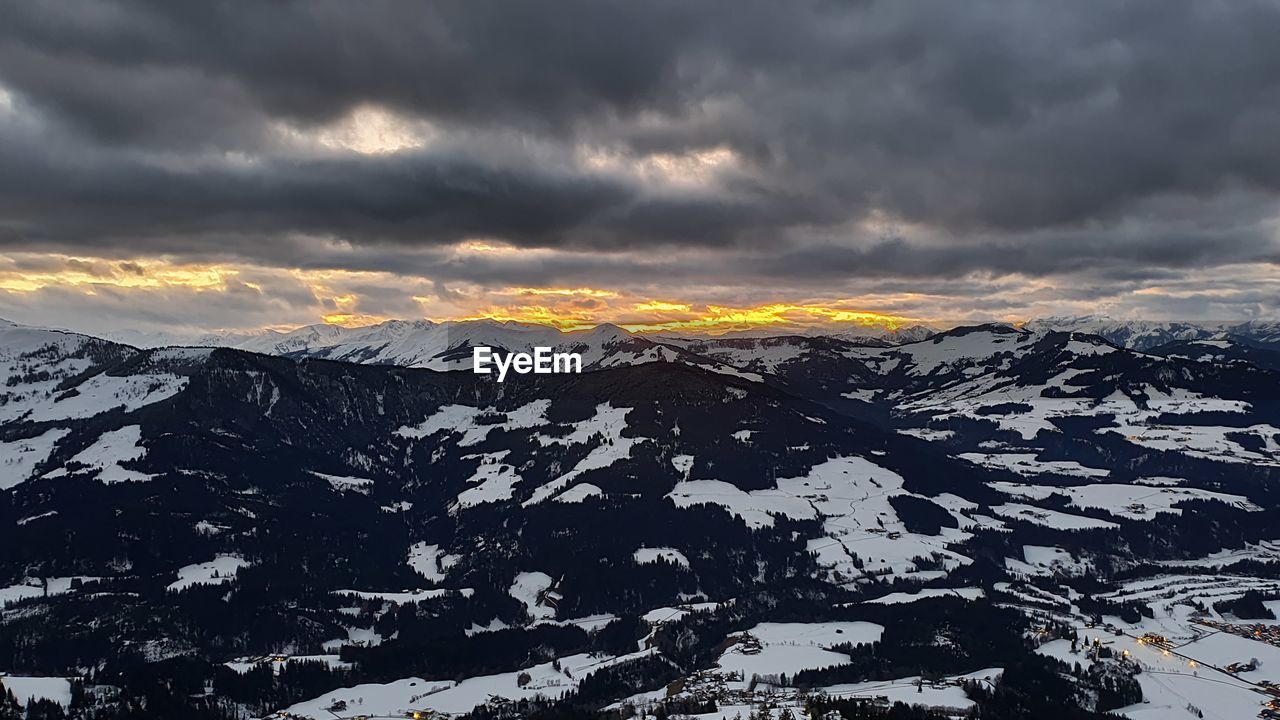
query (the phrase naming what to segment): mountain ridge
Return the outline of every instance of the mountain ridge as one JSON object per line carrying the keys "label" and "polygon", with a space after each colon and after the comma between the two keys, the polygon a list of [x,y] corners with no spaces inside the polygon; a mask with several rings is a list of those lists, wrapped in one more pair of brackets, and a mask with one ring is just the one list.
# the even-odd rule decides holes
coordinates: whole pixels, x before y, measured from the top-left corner
{"label": "mountain ridge", "polygon": [[[925,670],[960,684],[968,674],[1022,664],[1089,694],[1100,680],[1058,664],[1059,647],[1103,624],[1128,632],[1196,633],[1192,608],[1280,594],[1280,549],[1271,518],[1280,510],[1280,374],[1224,340],[1136,352],[1096,335],[989,324],[953,328],[910,343],[872,346],[826,335],[653,340],[609,326],[569,336],[594,359],[582,374],[519,376],[500,384],[437,354],[434,368],[375,363],[354,344],[322,353],[179,347],[139,349],[88,336],[5,324],[0,329],[0,665],[36,677],[87,676],[92,698],[136,698],[134,686],[161,678],[179,691],[149,690],[148,702],[209,703],[217,720],[286,711],[307,718],[504,706],[493,696],[532,703],[545,686],[524,690],[524,674],[567,696],[538,702],[604,706],[626,702],[756,702],[791,683],[730,672],[780,646],[802,654],[756,675],[786,674],[828,691],[880,677],[895,681]],[[463,358],[471,341],[527,343],[525,330],[470,324],[443,347]],[[1145,582],[1200,587],[1187,600],[1145,599]],[[1169,574],[1212,561],[1226,567],[1204,580]],[[435,324],[387,328],[397,338],[442,331]],[[1093,666],[1125,678],[1123,662],[1098,657]]]}

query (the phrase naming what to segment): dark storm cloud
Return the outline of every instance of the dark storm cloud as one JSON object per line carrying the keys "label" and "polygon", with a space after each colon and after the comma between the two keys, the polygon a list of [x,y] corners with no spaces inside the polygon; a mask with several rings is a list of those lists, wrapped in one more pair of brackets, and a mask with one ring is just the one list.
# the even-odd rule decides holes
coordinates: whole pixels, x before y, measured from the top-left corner
{"label": "dark storm cloud", "polygon": [[[1275,2],[1204,3],[1170,0],[1106,4],[1065,2],[648,2],[234,3],[104,1],[17,3],[0,24],[0,83],[12,93],[10,110],[0,109],[0,243],[25,247],[232,255],[304,266],[324,263],[325,250],[292,237],[301,233],[371,247],[439,245],[470,237],[495,237],[520,245],[610,251],[678,246],[722,248],[724,271],[767,276],[1082,272],[1126,262],[1153,270],[1276,260],[1275,234],[1261,219],[1276,216],[1280,177],[1280,8]],[[280,138],[280,123],[304,132],[332,124],[367,103],[431,124],[440,137],[424,149],[377,156],[299,153]],[[582,147],[608,147],[627,160],[725,147],[738,164],[693,191],[581,163]],[[858,225],[876,217],[927,229],[883,241]],[[553,274],[533,264],[529,276]]]}
{"label": "dark storm cloud", "polygon": [[[313,122],[332,120],[356,102],[373,101],[430,116],[481,124],[520,123],[563,130],[587,115],[610,112],[628,113],[660,106],[678,107],[683,87],[675,73],[689,34],[702,33],[720,11],[672,2],[642,3],[578,1],[546,3],[471,2],[409,3],[377,1],[356,4],[335,0],[256,4],[140,2],[57,2],[16,8],[6,24],[12,83],[59,109],[90,111],[72,119],[100,136],[150,142],[152,133],[174,119],[153,114],[157,104],[171,112],[182,106],[179,98],[162,97],[139,81],[122,87],[128,94],[113,99],[93,82],[123,70],[188,70],[209,79],[188,92],[193,96],[226,79],[243,94],[253,111]],[[185,114],[203,112],[199,104]]]}
{"label": "dark storm cloud", "polygon": [[118,152],[52,158],[46,148],[15,142],[8,161],[0,171],[0,205],[12,229],[0,228],[0,237],[10,241],[32,239],[57,243],[114,245],[132,238],[145,250],[150,237],[182,246],[183,237],[220,233],[254,236],[291,232],[334,235],[356,241],[446,242],[473,235],[493,235],[529,243],[553,245],[593,217],[621,203],[633,193],[617,182],[523,167],[491,167],[460,158],[421,153],[388,157],[310,158],[246,164],[212,161],[194,168],[173,167]]}
{"label": "dark storm cloud", "polygon": [[957,276],[975,272],[1010,273],[1041,276],[1064,273],[1089,273],[1101,278],[1152,280],[1170,276],[1170,270],[1239,263],[1274,262],[1275,243],[1266,227],[1254,226],[1238,229],[1189,231],[1152,222],[1140,232],[1096,229],[979,238],[964,242],[912,243],[900,237],[879,240],[858,249],[832,243],[802,248],[744,262],[742,266],[758,273],[775,272],[789,276],[838,277],[852,274],[914,278]]}

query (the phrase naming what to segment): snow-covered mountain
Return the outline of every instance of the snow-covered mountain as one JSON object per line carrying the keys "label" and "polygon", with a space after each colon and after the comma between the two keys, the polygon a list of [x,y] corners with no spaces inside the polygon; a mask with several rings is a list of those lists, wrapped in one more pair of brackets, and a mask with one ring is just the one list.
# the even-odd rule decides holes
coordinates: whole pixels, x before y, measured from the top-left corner
{"label": "snow-covered mountain", "polygon": [[1239,322],[1200,322],[1117,320],[1103,315],[1046,317],[1030,321],[1023,327],[1034,332],[1073,332],[1100,336],[1117,345],[1136,350],[1146,350],[1173,342],[1182,341],[1223,339],[1233,337],[1244,343],[1280,347],[1280,320],[1255,320]]}
{"label": "snow-covered mountain", "polygon": [[[142,347],[159,347],[169,345],[229,347],[261,353],[294,357],[315,357],[361,363],[439,369],[458,368],[471,347],[485,345],[515,352],[542,346],[581,352],[589,365],[606,365],[635,360],[622,357],[610,361],[615,352],[653,359],[654,353],[670,354],[658,348],[683,346],[693,342],[755,340],[779,337],[777,330],[738,331],[714,337],[668,333],[633,333],[608,323],[587,330],[565,331],[541,324],[479,319],[466,321],[392,320],[369,326],[351,327],[323,324],[304,326],[288,332],[268,330],[257,333],[232,333],[187,337],[117,333],[110,339]],[[884,346],[925,339],[938,331],[919,324],[892,330],[863,326],[852,330],[830,331],[814,328],[797,337],[832,337],[855,345]]]}
{"label": "snow-covered mountain", "polygon": [[885,344],[899,344],[917,342],[928,338],[940,332],[939,328],[918,324],[914,324],[890,329],[869,329],[857,332],[843,331],[824,333],[834,338],[851,342],[855,344],[877,344],[873,341]]}
{"label": "snow-covered mountain", "polygon": [[310,357],[357,363],[443,370],[471,368],[472,347],[486,346],[507,352],[526,352],[535,347],[551,347],[561,352],[579,352],[583,357],[584,367],[595,368],[659,360],[674,361],[681,355],[676,349],[608,324],[582,331],[564,332],[547,325],[487,320],[437,322],[392,320],[375,325],[351,328],[324,324],[305,326],[289,332],[268,331],[250,335],[210,335],[192,340],[189,344],[197,346],[226,347],[294,358]]}
{"label": "snow-covered mountain", "polygon": [[1236,335],[1229,335],[1225,338],[1176,341],[1150,348],[1147,352],[1165,357],[1186,359],[1204,363],[1243,363],[1280,371],[1280,345],[1269,343],[1252,343]]}
{"label": "snow-covered mountain", "polygon": [[[858,718],[887,694],[925,707],[899,712],[939,720],[961,708],[983,717],[1053,717],[1046,697],[1089,720],[1160,694],[1134,677],[1137,661],[1183,690],[1212,672],[1220,717],[1261,706],[1266,668],[1227,673],[1214,669],[1254,657],[1278,659],[1246,619],[1279,609],[1280,373],[1266,363],[1270,351],[1232,340],[1184,340],[1139,353],[1095,334],[989,325],[953,328],[914,342],[881,346],[833,336],[653,338],[607,326],[581,333],[498,323],[422,323],[349,330],[325,326],[235,341],[246,348],[138,348],[71,333],[0,323],[0,668],[6,689],[64,678],[99,716],[171,702],[174,716],[263,717],[277,710],[307,718],[479,712],[474,719],[589,711],[627,702],[695,716],[768,701],[799,715],[821,694]],[[542,344],[583,349],[589,372],[494,379],[456,370],[455,356],[480,343],[514,350]],[[1148,632],[1166,636],[1196,668],[1132,639]],[[1104,635],[1131,656],[1071,644]]]}
{"label": "snow-covered mountain", "polygon": [[[557,347],[577,340],[589,343],[592,330],[566,332],[541,324],[486,320],[432,322],[428,320],[390,320],[375,325],[352,327],[323,324],[308,325],[289,331],[266,330],[248,333],[225,333],[185,336],[160,333],[109,332],[107,339],[136,347],[189,346],[230,347],[268,354],[321,356],[375,364],[396,364],[411,367],[445,367],[438,357],[450,347],[483,344],[515,350],[540,345]],[[1280,349],[1280,321],[1264,320],[1229,322],[1116,320],[1104,315],[1083,316],[1051,316],[1031,320],[1020,327],[1034,333],[1067,332],[1096,335],[1122,347],[1141,351],[1178,341],[1234,339],[1238,343]],[[594,329],[605,335],[641,338],[660,344],[767,339],[781,337],[829,337],[856,345],[883,346],[920,342],[957,324],[935,325],[914,324],[891,329],[876,326],[814,327],[791,333],[767,327],[712,335],[693,333],[660,332],[633,334],[606,323]]]}
{"label": "snow-covered mountain", "polygon": [[652,334],[656,337],[689,340],[751,340],[782,337],[831,337],[855,344],[866,345],[884,345],[918,341],[939,332],[940,328],[922,324],[915,324],[891,328],[875,325],[853,325],[818,326],[794,329],[782,329],[767,326],[748,330],[738,330],[715,334],[666,331]]}

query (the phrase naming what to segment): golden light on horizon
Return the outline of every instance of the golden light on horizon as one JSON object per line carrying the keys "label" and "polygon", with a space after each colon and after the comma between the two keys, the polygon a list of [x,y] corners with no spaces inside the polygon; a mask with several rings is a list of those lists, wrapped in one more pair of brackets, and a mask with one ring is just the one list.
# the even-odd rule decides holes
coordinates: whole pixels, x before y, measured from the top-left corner
{"label": "golden light on horizon", "polygon": [[638,312],[690,312],[692,309],[690,305],[685,303],[670,302],[653,300],[635,304],[632,309]]}
{"label": "golden light on horizon", "polygon": [[802,327],[825,324],[876,327],[892,330],[915,321],[910,318],[867,311],[852,310],[818,304],[797,304],[774,303],[756,306],[735,308],[716,305],[707,306],[706,312],[692,318],[666,320],[653,323],[630,323],[623,326],[638,332],[683,329],[711,332],[786,326]]}
{"label": "golden light on horizon", "polygon": [[476,314],[464,317],[446,318],[446,320],[468,321],[473,320],[492,320],[500,322],[513,322],[548,325],[564,331],[587,329],[601,324],[606,321],[593,319],[588,313],[574,314],[543,306],[513,306],[504,308],[491,307]]}
{"label": "golden light on horizon", "polygon": [[388,317],[358,311],[359,295],[350,293],[329,296],[328,302],[336,309],[321,316],[324,324],[348,327],[357,327],[377,324],[392,319]]}
{"label": "golden light on horizon", "polygon": [[665,301],[645,301],[633,304],[632,310],[650,312],[652,317],[644,319],[618,319],[613,308],[606,308],[604,312],[536,306],[492,306],[479,313],[458,320],[488,319],[552,325],[563,330],[584,329],[611,322],[630,331],[641,333],[685,330],[711,334],[773,327],[798,329],[820,326],[853,326],[893,330],[921,320],[900,316],[814,304],[791,304],[777,303],[737,308],[714,305],[706,306],[705,311],[695,311],[690,304]]}
{"label": "golden light on horizon", "polygon": [[620,294],[614,291],[589,288],[542,288],[523,287],[513,288],[504,292],[519,295],[546,296],[574,296],[604,298],[611,298],[616,297]]}
{"label": "golden light on horizon", "polygon": [[0,290],[15,292],[33,292],[50,287],[78,287],[91,290],[95,286],[139,289],[176,287],[197,290],[225,289],[226,281],[240,274],[238,269],[218,265],[204,266],[171,264],[163,261],[145,260],[108,261],[99,259],[62,256],[53,261],[61,267],[55,269],[28,271],[0,271]]}
{"label": "golden light on horizon", "polygon": [[333,325],[350,328],[361,327],[378,324],[393,319],[387,317],[358,313],[352,313],[338,312],[323,315],[322,320],[324,324]]}
{"label": "golden light on horizon", "polygon": [[213,293],[238,296],[236,302],[260,303],[259,323],[237,328],[217,327],[208,330],[260,330],[320,323],[350,327],[376,324],[395,318],[429,318],[437,321],[487,319],[547,325],[567,331],[591,328],[606,322],[634,332],[686,332],[712,335],[742,330],[769,329],[779,333],[800,332],[810,328],[873,327],[891,330],[922,320],[866,309],[881,303],[915,303],[916,298],[871,296],[753,304],[709,303],[668,290],[658,292],[580,285],[515,286],[492,288],[466,284],[441,289],[425,278],[369,270],[278,268],[244,265],[181,263],[164,258],[91,258],[56,255],[0,255],[0,291],[22,295],[46,291],[73,292],[91,296],[107,287],[119,296],[137,291],[139,303],[166,303],[189,294]]}

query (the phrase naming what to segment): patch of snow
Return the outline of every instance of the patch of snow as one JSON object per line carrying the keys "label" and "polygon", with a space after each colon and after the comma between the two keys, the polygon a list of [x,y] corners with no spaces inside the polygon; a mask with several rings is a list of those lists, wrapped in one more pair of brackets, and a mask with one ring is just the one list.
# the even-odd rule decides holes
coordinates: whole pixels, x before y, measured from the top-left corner
{"label": "patch of snow", "polygon": [[535,620],[553,620],[557,612],[555,608],[545,603],[549,590],[555,581],[548,575],[541,572],[521,572],[516,577],[509,591],[510,595],[523,604],[531,617]]}
{"label": "patch of snow", "polygon": [[493,632],[510,628],[511,626],[497,618],[482,626],[474,623],[470,627],[463,632],[469,637],[478,634],[488,632]]}
{"label": "patch of snow", "polygon": [[[516,485],[522,480],[515,467],[503,461],[510,451],[504,450],[499,452],[479,455],[481,463],[467,481],[472,486],[458,495],[457,504],[459,508],[464,508],[511,499]],[[469,458],[478,456],[465,456]]]}
{"label": "patch of snow", "polygon": [[410,546],[406,562],[413,570],[430,582],[440,583],[445,581],[448,569],[462,557],[444,553],[438,545],[419,542]]}
{"label": "patch of snow", "polygon": [[817,623],[761,623],[748,630],[747,634],[759,641],[759,652],[754,651],[751,646],[740,641],[727,649],[718,660],[718,666],[726,671],[742,673],[745,680],[755,675],[793,674],[804,669],[816,669],[846,664],[851,660],[847,655],[826,649],[835,645],[847,643],[855,645],[879,641],[884,629],[882,625],[866,622],[821,622]]}
{"label": "patch of snow", "polygon": [[677,621],[689,614],[697,612],[713,611],[720,607],[721,603],[713,602],[703,602],[683,605],[676,607],[667,607],[657,608],[646,613],[641,617],[647,622],[654,625]]}
{"label": "patch of snow", "polygon": [[[926,536],[908,532],[888,499],[905,494],[902,477],[860,456],[830,459],[812,468],[806,476],[777,479],[775,488],[747,492],[720,480],[691,480],[678,483],[668,496],[679,508],[705,503],[718,504],[753,528],[773,526],[775,516],[822,520],[823,535],[809,540],[808,550],[817,553],[819,565],[832,571],[836,582],[850,582],[866,574],[910,576],[920,580],[932,578],[916,566],[916,557],[936,557],[947,570],[970,563],[970,559],[947,548],[971,536],[967,531],[944,527],[938,536]],[[861,568],[852,561],[855,553],[861,561]]]}
{"label": "patch of snow", "polygon": [[91,576],[67,576],[69,577],[33,578],[27,578],[21,583],[0,588],[0,608],[26,599],[46,596],[46,585],[48,597],[64,594],[72,591],[73,580],[85,583],[99,580],[102,578]]}
{"label": "patch of snow", "polygon": [[554,497],[554,501],[570,503],[581,502],[590,497],[599,497],[604,495],[602,489],[595,485],[590,483],[580,483]]}
{"label": "patch of snow", "polygon": [[[72,458],[72,462],[79,463],[97,471],[97,479],[104,484],[147,481],[151,480],[154,476],[122,467],[121,463],[134,462],[143,458],[147,451],[141,443],[141,428],[137,425],[130,425],[102,434],[95,443]],[[67,474],[64,468],[45,475],[51,478]]]}
{"label": "patch of snow", "polygon": [[1120,527],[1116,523],[1083,516],[1075,515],[1024,504],[1007,503],[992,508],[992,512],[999,516],[1062,530],[1103,529],[1112,529]]}
{"label": "patch of snow", "polygon": [[1173,487],[1153,487],[1137,485],[1102,483],[1077,486],[1050,486],[1000,482],[992,482],[989,486],[1009,495],[1037,500],[1043,500],[1055,494],[1067,496],[1072,507],[1103,509],[1116,516],[1137,520],[1151,520],[1159,513],[1181,514],[1181,510],[1173,506],[1179,503],[1196,500],[1220,502],[1247,511],[1260,511],[1261,509],[1242,496],[1191,488]]}
{"label": "patch of snow", "polygon": [[53,677],[13,676],[15,675],[0,674],[0,695],[5,691],[13,692],[19,704],[19,716],[21,717],[28,703],[33,700],[50,700],[64,708],[69,708],[72,699],[71,682],[67,678]]}
{"label": "patch of snow", "polygon": [[827,696],[844,699],[865,698],[872,700],[879,697],[887,698],[889,703],[902,703],[906,705],[966,710],[975,704],[965,693],[961,683],[973,680],[991,687],[1003,672],[1003,668],[989,668],[963,675],[947,677],[943,683],[934,683],[915,676],[883,681],[872,681],[828,686],[819,689]]}
{"label": "patch of snow", "polygon": [[[336,690],[309,701],[293,705],[284,711],[292,715],[315,720],[327,720],[334,716],[326,709],[339,699],[346,703],[346,713],[380,717],[403,717],[417,710],[427,710],[453,715],[463,714],[494,697],[518,700],[540,697],[557,697],[576,688],[581,681],[599,670],[653,654],[652,649],[623,656],[580,654],[563,657],[513,672],[468,678],[461,681],[428,681],[417,678],[407,678],[384,684],[368,684]],[[528,675],[528,682],[521,682],[521,675]]]}
{"label": "patch of snow", "polygon": [[626,417],[632,408],[616,408],[606,402],[597,406],[593,417],[574,424],[574,430],[566,436],[554,437],[538,436],[543,445],[561,444],[568,445],[585,444],[598,437],[603,439],[592,449],[590,453],[565,474],[539,487],[523,505],[528,506],[542,502],[558,494],[578,477],[587,471],[611,466],[617,461],[629,458],[635,446],[650,439],[637,437],[624,437],[621,432],[627,428]]}
{"label": "patch of snow", "polygon": [[339,476],[322,473],[312,470],[308,470],[309,473],[327,481],[333,490],[340,492],[349,491],[353,491],[367,494],[374,481],[372,479],[348,476]]}
{"label": "patch of snow", "polygon": [[1029,576],[1051,576],[1057,574],[1072,576],[1084,575],[1093,569],[1092,564],[1076,558],[1073,554],[1061,548],[1049,546],[1023,545],[1023,560],[1006,558],[1005,563],[1007,569],[1013,573]]}
{"label": "patch of snow", "polygon": [[668,547],[658,547],[656,548],[641,548],[636,550],[634,554],[634,559],[637,564],[647,564],[654,563],[661,559],[669,563],[679,565],[688,568],[689,564],[687,557],[677,549]]}
{"label": "patch of snow", "polygon": [[61,428],[55,428],[35,437],[7,442],[0,442],[0,490],[7,490],[30,478],[37,465],[47,460],[52,453],[57,442],[68,434],[69,430]]}
{"label": "patch of snow", "polygon": [[432,588],[434,589],[409,590],[397,592],[387,591],[363,591],[348,589],[336,590],[331,594],[338,595],[352,596],[362,599],[378,599],[399,604],[418,603],[428,600],[435,599],[456,592],[464,597],[470,597],[475,591],[470,588],[462,588],[455,590],[447,588]]}
{"label": "patch of snow", "polygon": [[183,591],[197,584],[208,585],[216,585],[223,584],[231,580],[241,569],[250,565],[242,556],[231,554],[219,554],[212,561],[184,566],[177,571],[178,580],[168,585],[167,589],[173,591]]}
{"label": "patch of snow", "polygon": [[478,444],[494,429],[514,430],[541,426],[546,424],[545,413],[550,404],[550,400],[537,400],[510,412],[503,413],[506,419],[501,423],[481,424],[476,421],[482,416],[499,413],[495,408],[481,408],[456,404],[443,406],[417,426],[403,426],[392,434],[409,439],[420,439],[441,432],[462,434],[458,446],[470,446]]}
{"label": "patch of snow", "polygon": [[954,430],[940,430],[925,428],[908,428],[906,429],[899,429],[897,433],[909,435],[925,440],[933,442],[950,439],[955,436]]}
{"label": "patch of snow", "polygon": [[897,592],[866,601],[871,604],[903,604],[931,598],[944,597],[960,598],[968,600],[973,600],[985,597],[984,591],[980,588],[969,588],[929,588],[911,592]]}
{"label": "patch of snow", "polygon": [[682,454],[674,456],[671,461],[674,468],[680,474],[681,478],[687,480],[693,465],[694,460],[694,456]]}
{"label": "patch of snow", "polygon": [[961,453],[959,457],[985,467],[1009,470],[1023,476],[1053,473],[1063,475],[1082,477],[1104,477],[1110,475],[1110,470],[1088,467],[1074,461],[1039,461],[1034,453]]}

